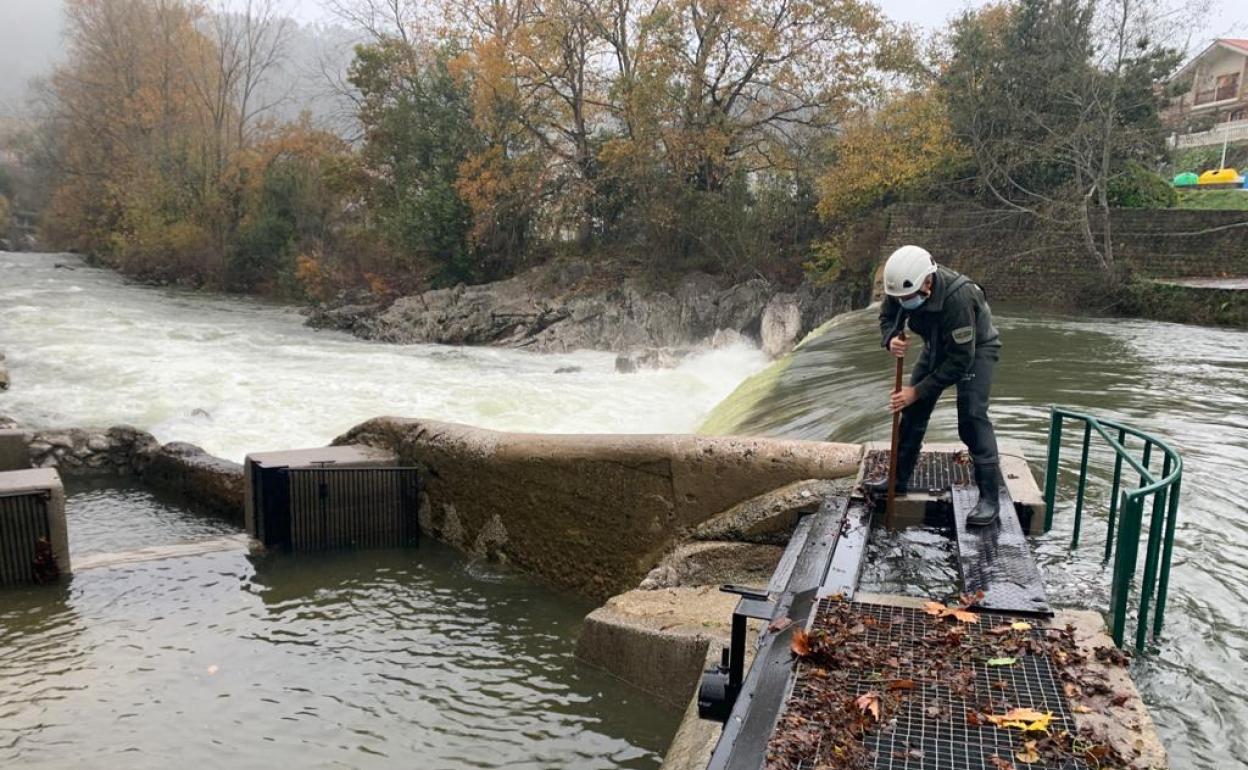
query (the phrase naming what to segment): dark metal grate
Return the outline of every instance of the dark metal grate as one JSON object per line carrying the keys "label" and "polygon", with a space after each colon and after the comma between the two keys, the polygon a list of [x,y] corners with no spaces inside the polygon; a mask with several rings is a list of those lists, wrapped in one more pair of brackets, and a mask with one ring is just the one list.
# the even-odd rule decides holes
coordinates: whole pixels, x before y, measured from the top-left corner
{"label": "dark metal grate", "polygon": [[1000,491],[1000,507],[1004,513],[995,524],[985,527],[968,527],[966,520],[979,501],[978,489],[960,485],[952,490],[955,529],[958,548],[958,561],[964,593],[974,593],[982,591],[984,595],[976,605],[981,608],[1009,612],[1022,612],[1051,615],[1041,574],[1032,556],[1018,518],[1007,513],[1015,508],[1004,485]]}
{"label": "dark metal grate", "polygon": [[419,477],[415,468],[289,469],[290,543],[295,551],[305,551],[347,547],[374,548],[414,545],[419,539],[418,509]]}
{"label": "dark metal grate", "polygon": [[[971,465],[964,452],[923,452],[920,456],[909,484],[912,490],[939,493],[947,492],[955,485],[966,485],[971,483]],[[886,479],[889,455],[888,450],[873,450],[867,453],[864,463],[866,470],[864,481],[869,483]]]}
{"label": "dark metal grate", "polygon": [[[872,767],[878,770],[994,770],[993,754],[1015,765],[1037,770],[1088,770],[1084,762],[1072,759],[1060,765],[1037,763],[1022,765],[1014,756],[1028,738],[1017,729],[997,727],[988,723],[972,727],[965,713],[982,709],[982,703],[969,701],[945,682],[926,681],[917,669],[901,668],[896,674],[913,679],[917,686],[893,715],[896,724],[886,724],[868,735],[865,744],[874,753]],[[953,667],[950,674],[969,669],[974,678],[973,691],[978,694],[998,692],[993,683],[1005,682],[1001,697],[1007,698],[1011,707],[1030,708],[1054,714],[1049,730],[1075,732],[1074,721],[1062,691],[1058,675],[1047,656],[1022,655],[1014,666],[988,667],[985,662]],[[931,627],[932,618],[919,609],[855,603],[853,610],[876,621],[866,629],[867,644],[893,648],[901,661],[911,658],[919,663],[935,652],[920,643]],[[863,670],[851,672],[846,681],[845,697],[854,697],[879,688],[878,671]],[[1015,616],[996,613],[981,613],[981,623],[966,628],[968,634],[982,633],[982,629],[1019,619]],[[798,766],[804,770],[836,765],[831,757],[822,756],[821,745]],[[814,694],[803,685],[808,679],[801,665],[789,703]],[[826,623],[831,599],[819,604],[813,628]]]}
{"label": "dark metal grate", "polygon": [[36,551],[36,542],[41,538],[49,538],[49,527],[47,509],[47,495],[42,493],[0,496],[0,587],[34,582],[34,563]]}

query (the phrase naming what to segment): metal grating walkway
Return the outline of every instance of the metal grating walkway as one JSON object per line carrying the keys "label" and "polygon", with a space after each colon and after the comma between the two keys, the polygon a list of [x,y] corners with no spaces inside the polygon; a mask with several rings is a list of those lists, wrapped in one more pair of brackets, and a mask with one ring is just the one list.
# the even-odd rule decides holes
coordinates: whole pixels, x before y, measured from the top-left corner
{"label": "metal grating walkway", "polygon": [[[971,484],[970,462],[963,452],[922,452],[911,479],[910,489],[916,491],[925,491],[934,495],[947,492],[955,485]],[[889,451],[885,450],[872,450],[866,454],[864,461],[864,482],[883,481],[887,479],[888,462]]]}
{"label": "metal grating walkway", "polygon": [[[1033,770],[1085,770],[1089,765],[1072,757],[1059,765],[1040,761],[1024,765],[1015,758],[1026,740],[1037,737],[1012,728],[999,728],[985,721],[972,725],[967,714],[985,712],[1002,713],[1009,708],[1029,708],[1053,714],[1050,731],[1075,731],[1074,720],[1062,691],[1058,673],[1046,656],[1021,654],[1014,665],[991,667],[984,661],[968,662],[946,661],[934,678],[931,671],[933,631],[950,625],[918,609],[854,602],[850,605],[865,627],[863,643],[871,647],[886,649],[897,665],[885,671],[865,668],[846,672],[844,677],[831,678],[802,663],[787,709],[818,713],[818,704],[844,701],[881,688],[881,681],[903,678],[913,681],[916,686],[901,699],[889,720],[870,732],[863,742],[870,753],[868,766],[877,770],[994,770],[1001,766],[994,758]],[[964,625],[969,644],[990,645],[985,630],[1018,619],[1014,616],[993,613],[980,613],[981,623]],[[841,766],[820,742],[798,763],[768,765],[806,769]],[[812,629],[828,628],[835,599],[820,602]],[[840,689],[831,696],[827,690],[827,682],[836,680]]]}
{"label": "metal grating walkway", "polygon": [[952,491],[955,530],[958,549],[958,562],[964,592],[973,594],[982,591],[984,595],[977,605],[985,609],[1051,615],[1041,574],[1031,554],[1008,491],[1003,483],[1000,492],[1000,516],[998,522],[986,527],[968,527],[965,520],[978,504],[979,492],[975,486],[955,486]]}

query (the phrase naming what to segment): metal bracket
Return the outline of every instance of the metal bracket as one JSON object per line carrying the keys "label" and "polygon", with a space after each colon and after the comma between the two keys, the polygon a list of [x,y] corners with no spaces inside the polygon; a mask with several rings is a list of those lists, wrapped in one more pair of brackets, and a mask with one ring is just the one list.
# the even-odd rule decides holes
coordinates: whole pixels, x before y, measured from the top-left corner
{"label": "metal bracket", "polygon": [[777,605],[764,589],[725,584],[719,589],[723,592],[739,595],[739,600],[732,616],[729,646],[722,648],[720,664],[704,671],[699,690],[698,702],[699,716],[704,719],[726,722],[742,686],[746,648],[747,622],[751,619],[770,621],[774,616]]}

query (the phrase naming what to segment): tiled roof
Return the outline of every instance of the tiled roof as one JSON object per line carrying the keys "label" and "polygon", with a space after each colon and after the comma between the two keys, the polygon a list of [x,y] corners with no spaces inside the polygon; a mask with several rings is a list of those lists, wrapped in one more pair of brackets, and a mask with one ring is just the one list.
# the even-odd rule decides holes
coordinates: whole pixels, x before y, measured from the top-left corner
{"label": "tiled roof", "polygon": [[1248,39],[1237,39],[1223,38],[1218,40],[1218,42],[1234,47],[1248,54]]}

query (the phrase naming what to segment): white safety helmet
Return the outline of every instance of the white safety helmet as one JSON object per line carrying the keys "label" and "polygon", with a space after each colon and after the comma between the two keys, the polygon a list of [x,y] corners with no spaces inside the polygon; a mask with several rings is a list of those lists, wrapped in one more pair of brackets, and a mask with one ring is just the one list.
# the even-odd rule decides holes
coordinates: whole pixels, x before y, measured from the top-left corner
{"label": "white safety helmet", "polygon": [[914,294],[920,290],[926,277],[937,272],[937,267],[930,253],[921,247],[912,245],[905,245],[893,252],[886,262],[884,270],[884,289],[887,296],[902,297]]}

